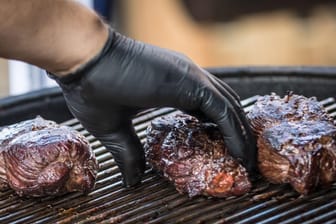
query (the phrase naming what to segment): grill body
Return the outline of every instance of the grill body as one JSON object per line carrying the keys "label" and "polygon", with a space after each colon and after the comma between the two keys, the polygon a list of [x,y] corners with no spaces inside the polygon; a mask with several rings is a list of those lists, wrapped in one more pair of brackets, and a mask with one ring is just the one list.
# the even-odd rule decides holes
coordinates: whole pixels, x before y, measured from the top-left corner
{"label": "grill body", "polygon": [[[314,193],[304,197],[299,195],[287,185],[276,185],[270,184],[260,179],[255,182],[252,191],[242,197],[232,197],[225,199],[210,199],[202,197],[189,198],[185,195],[178,194],[171,184],[148,168],[142,184],[138,187],[133,189],[122,188],[121,175],[110,153],[74,119],[66,108],[61,92],[57,87],[32,93],[17,97],[12,97],[0,100],[0,125],[4,125],[33,117],[39,114],[48,119],[52,119],[73,127],[85,135],[90,142],[100,164],[100,169],[95,189],[87,195],[73,193],[55,198],[43,198],[35,199],[19,198],[10,190],[0,193],[0,223],[281,223],[336,223],[336,184],[328,189],[319,189]],[[242,104],[247,112],[257,97],[250,97],[275,92],[281,95],[292,89],[297,94],[317,97],[332,116],[336,117],[336,102],[334,98],[336,94],[336,69],[330,68],[217,68],[208,70],[221,78],[234,88],[240,95],[243,100]],[[156,117],[177,112],[172,108],[156,108],[143,113],[136,117],[133,121],[137,133],[143,144],[145,140],[145,130],[150,121]]]}

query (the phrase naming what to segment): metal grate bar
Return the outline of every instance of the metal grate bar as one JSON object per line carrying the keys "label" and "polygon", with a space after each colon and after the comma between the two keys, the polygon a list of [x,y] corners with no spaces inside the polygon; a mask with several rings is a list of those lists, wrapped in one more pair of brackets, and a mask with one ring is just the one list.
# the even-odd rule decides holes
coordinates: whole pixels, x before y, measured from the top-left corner
{"label": "metal grate bar", "polygon": [[[309,211],[298,214],[296,214],[296,216],[290,219],[288,219],[282,224],[287,224],[295,222],[300,222],[308,220],[317,216],[322,215],[327,212],[331,210],[332,207],[334,209],[332,209],[333,211],[336,207],[336,201],[332,201],[330,202],[325,204],[321,203],[316,209],[311,209],[313,210],[306,209]],[[330,197],[329,200],[332,200]],[[334,215],[336,212],[335,210]],[[335,200],[335,198],[332,199]]]}
{"label": "metal grate bar", "polygon": [[[270,184],[260,179],[255,181],[252,191],[242,197],[232,197],[224,199],[218,199],[201,197],[189,198],[187,196],[178,194],[172,185],[153,171],[148,167],[141,185],[133,189],[126,189],[122,187],[121,175],[115,162],[108,150],[82,127],[75,118],[63,123],[81,132],[88,139],[100,165],[95,189],[86,196],[79,193],[70,193],[61,197],[53,198],[49,197],[37,199],[20,198],[11,190],[0,192],[0,223],[129,223],[146,223],[150,224],[159,223],[276,223],[335,223],[336,217],[336,185],[327,190],[319,190],[308,196],[300,196],[287,185],[276,185]],[[137,133],[144,144],[146,128],[153,118],[179,112],[171,108],[149,110],[141,113],[133,121]],[[332,116],[336,116],[336,100],[331,97],[320,102]],[[255,96],[242,101],[245,111],[249,110],[259,96]]]}
{"label": "metal grate bar", "polygon": [[305,222],[307,224],[319,224],[323,223],[328,224],[335,224],[336,222],[336,211],[334,206],[333,209],[333,210],[324,213],[317,217],[313,217]]}
{"label": "metal grate bar", "polygon": [[[324,198],[324,200],[314,201],[309,200],[306,198],[302,200],[299,199],[295,201],[287,203],[282,204],[284,205],[277,206],[274,212],[270,212],[271,217],[261,220],[263,221],[258,221],[258,223],[263,224],[270,223],[274,223],[282,221],[285,218],[301,215],[306,209],[308,210],[311,208],[316,206],[317,208],[327,202],[327,201],[335,199],[335,194],[333,194],[331,198],[329,193],[328,198]],[[331,205],[327,206],[330,208]],[[258,219],[262,218],[264,217],[260,217]],[[317,215],[319,214],[314,214]]]}

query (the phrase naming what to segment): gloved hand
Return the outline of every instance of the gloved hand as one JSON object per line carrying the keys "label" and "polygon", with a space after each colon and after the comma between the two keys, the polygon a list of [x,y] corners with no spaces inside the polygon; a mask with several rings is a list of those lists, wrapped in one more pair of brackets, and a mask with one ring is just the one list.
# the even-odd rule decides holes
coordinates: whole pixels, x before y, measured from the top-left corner
{"label": "gloved hand", "polygon": [[219,126],[231,155],[242,160],[249,171],[254,170],[256,163],[256,154],[255,141],[252,136],[236,93],[223,82],[198,66],[181,54],[132,40],[110,29],[108,41],[100,53],[76,72],[62,78],[58,78],[50,74],[61,86],[69,109],[85,128],[105,145],[112,153],[114,158],[122,173],[124,184],[130,186],[137,184],[140,180],[145,168],[145,160],[142,146],[134,131],[131,120],[141,110],[154,107],[173,107],[195,114],[202,114]]}

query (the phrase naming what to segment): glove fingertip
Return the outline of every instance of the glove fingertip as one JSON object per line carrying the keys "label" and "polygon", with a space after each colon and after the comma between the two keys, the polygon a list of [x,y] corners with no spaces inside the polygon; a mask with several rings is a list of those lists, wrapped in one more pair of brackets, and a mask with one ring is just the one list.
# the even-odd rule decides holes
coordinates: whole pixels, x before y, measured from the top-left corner
{"label": "glove fingertip", "polygon": [[142,176],[138,176],[136,177],[130,177],[132,178],[124,177],[123,180],[123,186],[126,188],[132,188],[137,186],[141,184]]}

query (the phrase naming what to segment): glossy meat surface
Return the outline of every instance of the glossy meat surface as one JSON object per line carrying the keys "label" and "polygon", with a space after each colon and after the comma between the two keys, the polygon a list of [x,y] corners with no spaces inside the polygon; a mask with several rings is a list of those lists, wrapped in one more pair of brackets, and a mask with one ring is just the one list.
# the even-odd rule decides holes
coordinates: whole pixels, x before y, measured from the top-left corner
{"label": "glossy meat surface", "polygon": [[290,94],[282,98],[274,94],[261,97],[259,99],[248,114],[248,117],[251,121],[254,130],[258,138],[258,166],[261,173],[268,180],[273,183],[289,183],[298,192],[302,194],[307,194],[313,191],[317,187],[321,185],[326,187],[336,180],[336,128],[332,120],[316,99],[297,95]]}
{"label": "glossy meat surface", "polygon": [[2,188],[10,187],[20,196],[36,197],[61,195],[68,192],[79,191],[85,193],[93,189],[98,169],[98,165],[94,155],[88,143],[84,137],[76,131],[68,127],[58,125],[54,122],[45,120],[38,116],[36,119],[25,121],[3,128],[0,132],[0,179]]}
{"label": "glossy meat surface", "polygon": [[331,118],[320,104],[314,97],[308,98],[307,97],[290,93],[282,97],[273,93],[271,94],[260,97],[257,101],[253,106],[247,115],[251,122],[252,129],[259,135],[265,128],[284,122],[282,121],[293,121],[314,120],[333,122]]}
{"label": "glossy meat surface", "polygon": [[165,177],[169,179],[180,193],[187,193],[190,197],[198,195],[203,195],[217,197],[225,197],[233,195],[241,195],[249,191],[251,187],[247,172],[244,167],[227,153],[221,134],[215,125],[211,123],[201,123],[194,117],[184,114],[177,114],[163,117],[153,120],[147,131],[147,142],[145,146],[146,157],[150,164],[157,170],[161,171]]}

